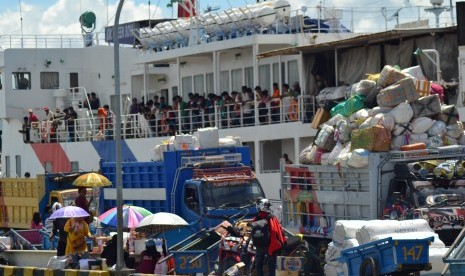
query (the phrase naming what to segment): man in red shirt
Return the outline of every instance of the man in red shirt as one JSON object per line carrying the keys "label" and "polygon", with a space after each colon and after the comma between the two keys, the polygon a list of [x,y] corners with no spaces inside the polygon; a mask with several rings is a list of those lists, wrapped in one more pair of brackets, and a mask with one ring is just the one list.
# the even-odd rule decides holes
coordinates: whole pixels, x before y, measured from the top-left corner
{"label": "man in red shirt", "polygon": [[29,118],[29,123],[32,124],[34,122],[38,122],[39,120],[36,114],[33,113],[32,109],[29,109],[28,111],[29,115],[28,120]]}
{"label": "man in red shirt", "polygon": [[78,190],[79,195],[75,200],[75,205],[87,211],[87,214],[88,212],[90,216],[85,218],[85,220],[88,224],[92,222],[93,220],[93,214],[90,212],[89,207],[93,200],[93,195],[91,195],[90,199],[88,202],[86,197],[87,189],[86,187],[79,187]]}

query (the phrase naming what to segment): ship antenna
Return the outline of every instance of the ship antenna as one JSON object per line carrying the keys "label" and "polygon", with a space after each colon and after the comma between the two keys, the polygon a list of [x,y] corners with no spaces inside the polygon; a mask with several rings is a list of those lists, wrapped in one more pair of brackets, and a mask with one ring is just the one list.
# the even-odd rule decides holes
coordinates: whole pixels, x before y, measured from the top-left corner
{"label": "ship antenna", "polygon": [[21,48],[23,48],[23,19],[22,15],[21,0],[19,0],[19,5],[20,19],[20,23],[21,39]]}

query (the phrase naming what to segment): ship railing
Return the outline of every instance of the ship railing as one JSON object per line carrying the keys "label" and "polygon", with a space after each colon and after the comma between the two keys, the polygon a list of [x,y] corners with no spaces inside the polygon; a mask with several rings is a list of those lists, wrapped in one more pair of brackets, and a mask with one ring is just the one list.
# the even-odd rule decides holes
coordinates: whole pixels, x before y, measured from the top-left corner
{"label": "ship railing", "polygon": [[[82,34],[58,34],[36,35],[0,35],[0,43],[3,49],[10,48],[84,48],[84,39]],[[102,31],[101,33],[93,33],[93,45],[105,45],[106,43],[104,40],[105,35]]]}
{"label": "ship railing", "polygon": [[[312,117],[315,112],[315,99],[311,96],[299,96],[295,97],[282,98],[260,102],[229,103],[222,106],[214,105],[208,108],[192,108],[181,110],[173,110],[153,111],[143,114],[130,114],[121,116],[121,138],[127,139],[170,136],[181,133],[192,133],[200,128],[211,127],[216,127],[223,129],[262,126],[274,124],[303,123],[311,123]],[[31,141],[37,143],[113,140],[115,135],[114,118],[109,117],[81,115],[79,119],[74,120],[74,127],[64,120],[44,121],[34,122],[31,127]]]}

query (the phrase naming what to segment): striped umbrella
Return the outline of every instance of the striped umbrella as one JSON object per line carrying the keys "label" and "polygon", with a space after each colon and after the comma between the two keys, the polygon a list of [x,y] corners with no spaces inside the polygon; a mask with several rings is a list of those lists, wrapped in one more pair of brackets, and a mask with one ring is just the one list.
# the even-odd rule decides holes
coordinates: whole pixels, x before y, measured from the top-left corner
{"label": "striped umbrella", "polygon": [[[151,212],[144,208],[136,206],[128,205],[123,205],[123,228],[133,228],[137,227],[139,223],[143,218],[148,216],[152,214]],[[99,216],[99,221],[104,224],[115,227],[117,227],[117,208],[115,207],[111,209]]]}

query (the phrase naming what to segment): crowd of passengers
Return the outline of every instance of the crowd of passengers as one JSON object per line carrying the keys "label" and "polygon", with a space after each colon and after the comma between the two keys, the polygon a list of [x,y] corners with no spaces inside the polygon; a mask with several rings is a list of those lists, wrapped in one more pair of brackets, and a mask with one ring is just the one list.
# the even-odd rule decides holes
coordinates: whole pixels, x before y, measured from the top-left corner
{"label": "crowd of passengers", "polygon": [[[282,92],[278,84],[274,83],[272,92],[257,86],[253,89],[243,85],[240,91],[224,92],[219,95],[209,93],[206,97],[197,93],[189,93],[187,101],[183,100],[181,96],[173,96],[172,105],[168,104],[165,97],[156,95],[146,102],[143,96],[140,102],[136,97],[132,99],[129,111],[130,115],[123,126],[127,138],[163,136],[171,136],[178,132],[180,124],[183,133],[199,128],[215,126],[215,108],[220,113],[219,124],[223,127],[234,127],[255,125],[255,103],[257,103],[258,119],[260,124],[278,123],[281,119],[281,107],[283,107],[285,121],[297,121],[298,107],[296,97],[302,93],[299,83],[295,82],[291,88],[288,84],[282,84]],[[47,137],[42,134],[42,142],[56,142],[61,140],[57,136],[57,129],[62,123],[68,132],[67,141],[75,142],[75,127],[77,114],[73,107],[69,107],[62,111],[57,108],[54,114],[45,106],[45,118],[42,120],[29,108],[29,116],[24,118],[22,133],[26,143],[30,142],[30,129],[40,129],[37,125],[39,121],[44,121],[48,123]],[[113,139],[113,120],[114,114],[108,105],[100,106],[100,100],[93,91],[79,107],[97,110],[100,121],[99,139]],[[136,132],[135,128],[143,131]],[[254,90],[256,99],[254,101]]]}
{"label": "crowd of passengers", "polygon": [[[197,129],[203,127],[211,127],[215,126],[215,108],[219,111],[220,117],[220,123],[222,127],[233,127],[255,125],[255,106],[254,96],[252,88],[246,86],[242,86],[241,91],[224,92],[220,95],[210,93],[206,97],[197,93],[189,93],[187,101],[184,101],[181,96],[174,96],[172,99],[173,105],[168,105],[165,98],[156,95],[145,103],[143,96],[140,102],[135,98],[132,99],[132,103],[130,109],[130,114],[140,114],[148,122],[151,132],[158,136],[174,135],[179,129],[180,124],[182,131],[188,132],[193,129]],[[300,86],[296,81],[291,89],[288,84],[283,84],[281,92],[277,83],[273,83],[273,90],[271,96],[268,90],[262,90],[260,86],[255,87],[256,102],[258,103],[258,118],[260,123],[280,122],[280,105],[284,102],[288,102],[286,110],[288,120],[295,120],[296,116],[296,103],[293,98],[300,95]]]}

